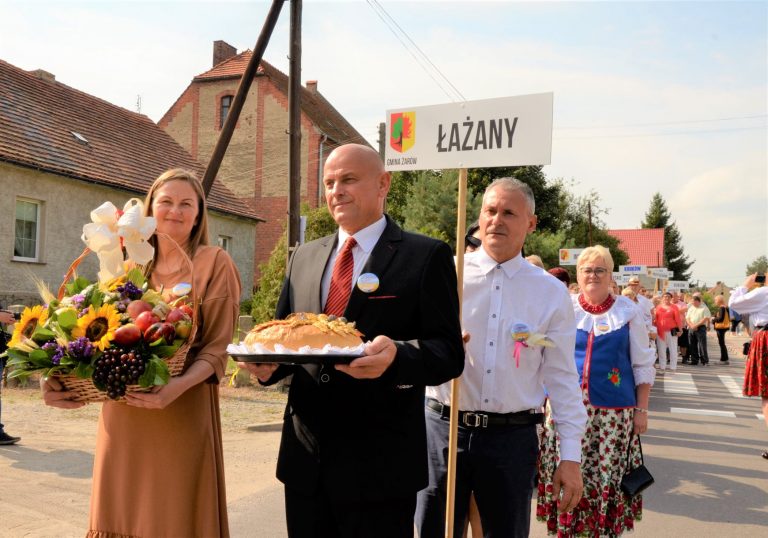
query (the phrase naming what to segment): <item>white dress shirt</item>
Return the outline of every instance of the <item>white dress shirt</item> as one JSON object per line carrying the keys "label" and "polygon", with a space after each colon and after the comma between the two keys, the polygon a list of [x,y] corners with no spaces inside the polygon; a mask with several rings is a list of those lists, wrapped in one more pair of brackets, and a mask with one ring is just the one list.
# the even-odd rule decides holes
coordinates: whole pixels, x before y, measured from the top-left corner
{"label": "white dress shirt", "polygon": [[[527,262],[520,255],[500,265],[481,248],[465,256],[462,315],[463,329],[470,334],[459,394],[459,409],[465,411],[508,413],[540,408],[548,394],[554,419],[560,438],[562,459],[579,462],[581,458],[581,440],[587,419],[574,362],[575,326],[572,303],[564,285],[545,271]],[[521,348],[518,368],[513,354],[515,346],[513,335],[514,325],[525,324],[530,334],[544,334],[555,343],[554,347],[531,346]],[[427,387],[426,395],[450,406],[450,382],[436,387]]]}
{"label": "white dress shirt", "polygon": [[[386,219],[383,215],[379,220],[359,231],[353,235],[357,243],[352,250],[354,265],[351,287],[352,291],[372,251],[386,228],[387,223]],[[338,231],[338,243],[331,255],[325,268],[321,286],[321,300],[324,309],[327,300],[335,261],[346,240],[351,235],[340,229]]]}
{"label": "white dress shirt", "polygon": [[637,297],[637,303],[642,313],[646,328],[649,333],[657,333],[657,330],[653,323],[653,312],[654,306],[652,301],[648,299],[644,296],[638,292]]}
{"label": "white dress shirt", "polygon": [[765,326],[768,322],[768,287],[761,287],[748,291],[744,286],[740,286],[731,291],[729,302],[729,306],[735,311],[741,314],[749,314],[750,323],[754,326]]}

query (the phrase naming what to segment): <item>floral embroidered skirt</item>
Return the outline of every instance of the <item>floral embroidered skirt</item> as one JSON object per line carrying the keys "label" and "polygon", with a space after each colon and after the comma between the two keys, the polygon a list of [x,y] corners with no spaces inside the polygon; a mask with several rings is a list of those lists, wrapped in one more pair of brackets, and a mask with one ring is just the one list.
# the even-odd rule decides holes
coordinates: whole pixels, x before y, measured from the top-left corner
{"label": "floral embroidered skirt", "polygon": [[582,445],[582,472],[584,484],[584,494],[576,508],[569,512],[558,515],[556,501],[552,494],[553,475],[559,462],[559,440],[548,408],[547,417],[542,434],[538,472],[537,519],[547,524],[548,534],[560,537],[616,537],[634,528],[634,522],[642,519],[642,494],[629,499],[620,489],[620,483],[628,462],[627,453],[631,450],[631,469],[641,464],[641,455],[637,436],[632,438],[632,446],[628,447],[633,424],[634,411],[630,409],[617,410],[596,408],[584,401],[589,417]]}
{"label": "floral embroidered skirt", "polygon": [[768,398],[768,330],[755,330],[750,346],[745,368],[745,374],[743,392],[744,396],[759,396],[763,398]]}

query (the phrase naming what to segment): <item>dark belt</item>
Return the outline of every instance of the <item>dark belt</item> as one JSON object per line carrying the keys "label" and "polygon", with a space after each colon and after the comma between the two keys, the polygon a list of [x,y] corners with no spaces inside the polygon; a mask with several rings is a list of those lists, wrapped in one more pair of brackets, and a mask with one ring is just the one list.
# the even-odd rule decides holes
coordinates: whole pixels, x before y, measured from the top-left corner
{"label": "dark belt", "polygon": [[[459,425],[472,428],[480,427],[484,428],[493,426],[516,425],[523,425],[540,424],[544,422],[544,414],[535,409],[505,414],[467,411],[459,411],[458,415],[459,419]],[[427,407],[439,414],[442,419],[450,419],[450,406],[445,405],[429,397],[426,402]]]}

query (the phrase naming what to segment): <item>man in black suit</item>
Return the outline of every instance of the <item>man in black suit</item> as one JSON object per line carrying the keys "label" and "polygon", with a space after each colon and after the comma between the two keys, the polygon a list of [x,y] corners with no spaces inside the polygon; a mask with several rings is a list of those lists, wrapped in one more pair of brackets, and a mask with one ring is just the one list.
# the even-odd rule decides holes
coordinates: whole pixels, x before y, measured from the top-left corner
{"label": "man in black suit", "polygon": [[[302,245],[292,257],[277,308],[278,319],[295,312],[335,312],[354,322],[366,339],[365,355],[346,365],[316,369],[287,366],[243,364],[267,386],[292,373],[276,475],[285,485],[286,515],[289,537],[412,537],[416,492],[428,484],[424,406],[424,386],[437,385],[460,375],[465,365],[458,310],[457,284],[451,250],[445,243],[403,231],[382,211],[391,180],[376,152],[367,146],[349,144],[332,151],[324,165],[324,182],[327,205],[340,230],[336,234]],[[342,277],[345,256],[349,261],[346,280],[339,286]]]}

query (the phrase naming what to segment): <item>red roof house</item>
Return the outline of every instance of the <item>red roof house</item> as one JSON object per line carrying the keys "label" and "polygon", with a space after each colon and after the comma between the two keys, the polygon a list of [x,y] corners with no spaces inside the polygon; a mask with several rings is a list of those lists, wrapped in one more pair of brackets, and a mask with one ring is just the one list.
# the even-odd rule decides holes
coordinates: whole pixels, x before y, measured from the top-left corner
{"label": "red roof house", "polygon": [[[267,261],[285,226],[288,203],[288,76],[262,59],[257,70],[217,177],[243,202],[267,221],[260,225],[254,238],[255,285],[258,280],[258,264]],[[208,163],[239,84],[252,55],[250,49],[238,54],[235,48],[222,41],[215,41],[212,68],[194,77],[191,83],[157,124],[170,135],[198,161]],[[323,203],[322,168],[326,157],[334,148],[346,143],[368,144],[362,136],[319,92],[317,81],[309,81],[300,89],[301,113],[301,201],[314,208]]]}
{"label": "red roof house", "polygon": [[664,267],[666,262],[664,255],[664,228],[658,228],[654,229],[638,229],[608,230],[607,232],[618,239],[620,248],[626,252],[629,257],[628,264],[635,265],[645,265],[649,267]]}

